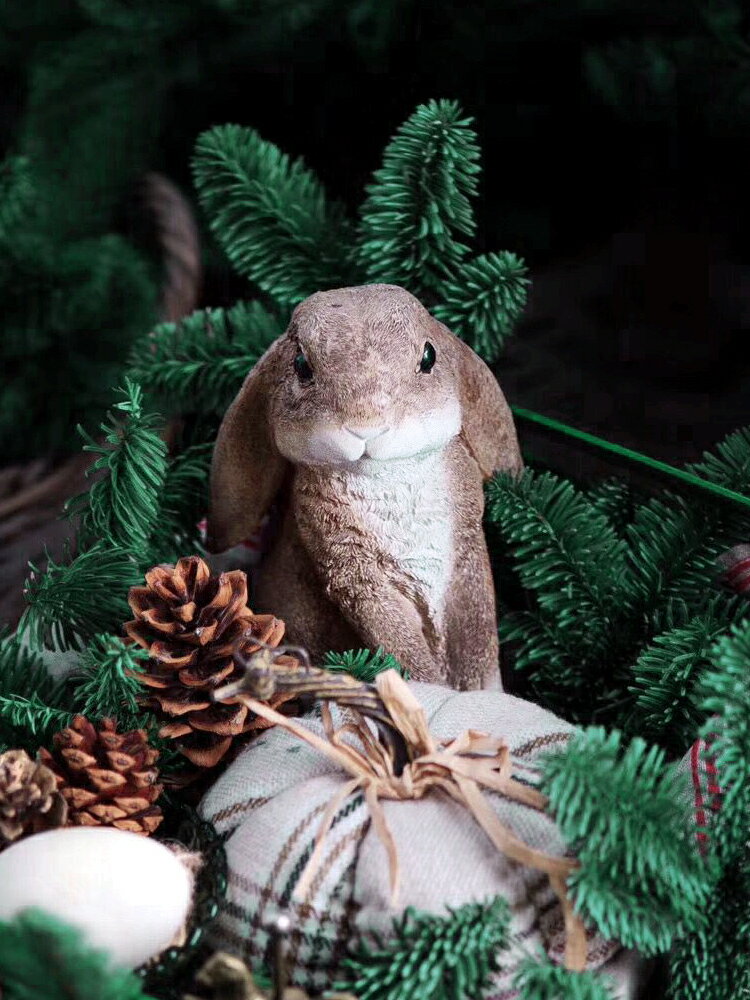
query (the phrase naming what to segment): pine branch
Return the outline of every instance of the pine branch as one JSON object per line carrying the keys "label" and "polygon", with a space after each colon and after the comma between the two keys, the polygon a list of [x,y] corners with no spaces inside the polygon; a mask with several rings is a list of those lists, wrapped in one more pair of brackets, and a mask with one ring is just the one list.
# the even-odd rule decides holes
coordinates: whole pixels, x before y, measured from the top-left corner
{"label": "pine branch", "polygon": [[34,754],[40,745],[49,741],[53,733],[68,726],[72,720],[73,713],[63,708],[45,704],[36,694],[26,697],[20,694],[14,695],[0,695],[0,734],[5,742],[9,742],[15,747]]}
{"label": "pine branch", "polygon": [[322,185],[301,160],[292,161],[273,144],[262,139],[254,130],[236,125],[223,125],[204,132],[197,141],[193,165],[195,183],[212,230],[238,272],[252,281],[274,298],[283,312],[318,289],[348,285],[351,270],[347,257],[347,249],[351,242],[350,228],[339,205],[329,205]]}
{"label": "pine branch", "polygon": [[682,754],[694,741],[705,718],[698,691],[701,679],[709,667],[709,651],[717,638],[728,626],[725,616],[710,612],[695,617],[687,624],[656,635],[650,644],[643,649],[633,668],[634,681],[631,690],[635,696],[634,715],[629,728],[643,736],[657,741],[675,753]]}
{"label": "pine branch", "polygon": [[634,592],[644,612],[653,610],[677,595],[695,611],[699,611],[716,577],[715,557],[727,546],[713,538],[713,531],[719,523],[719,515],[706,511],[696,500],[691,504],[681,496],[665,493],[638,507],[632,523],[626,530]]}
{"label": "pine branch", "polygon": [[750,936],[750,857],[746,851],[744,859],[730,868],[708,900],[705,924],[692,934],[677,941],[670,956],[671,983],[669,996],[673,1000],[731,1000],[744,995],[742,991],[750,992],[750,949],[746,946]]}
{"label": "pine branch", "polygon": [[687,465],[688,470],[710,481],[741,492],[747,490],[750,494],[750,425],[729,433],[716,447],[714,452],[705,452],[701,461]]}
{"label": "pine branch", "polygon": [[108,547],[99,543],[87,551],[81,553],[69,564],[57,564],[50,558],[44,574],[31,564],[32,572],[26,581],[24,593],[28,606],[19,624],[19,633],[28,635],[33,646],[55,649],[80,649],[98,633],[106,632],[119,633],[122,623],[130,617],[127,595],[130,587],[142,583],[142,573],[130,550]]}
{"label": "pine branch", "polygon": [[539,606],[552,622],[573,655],[606,646],[616,604],[623,601],[619,591],[625,568],[625,547],[604,517],[596,513],[586,498],[575,491],[571,484],[548,473],[537,475],[527,470],[518,478],[503,474],[494,477],[487,487],[486,517],[500,527],[505,541],[509,546],[523,586],[535,593]]}
{"label": "pine branch", "polygon": [[[750,516],[729,504],[691,500],[665,492],[662,496],[641,506],[627,532],[635,583],[642,607],[650,610],[677,595],[696,612],[701,611],[707,596],[716,592],[716,558],[739,539],[750,535]],[[705,454],[702,462],[687,466],[688,470],[714,482],[750,496],[750,427],[731,433],[718,444],[714,452]]]}
{"label": "pine branch", "polygon": [[711,655],[713,667],[703,677],[700,692],[704,711],[719,718],[710,718],[703,727],[702,735],[711,742],[722,792],[721,806],[711,830],[710,837],[723,863],[733,862],[744,850],[750,826],[750,621],[732,627],[730,633],[717,642]]}
{"label": "pine branch", "polygon": [[34,185],[32,180],[29,159],[24,156],[9,156],[0,163],[0,243],[8,243],[16,236],[20,226],[28,217],[32,209],[34,198]]}
{"label": "pine branch", "polygon": [[626,747],[617,731],[608,734],[598,726],[579,731],[562,751],[544,756],[541,789],[550,799],[550,809],[568,846],[574,851],[582,865],[568,880],[577,911],[605,936],[650,955],[668,949],[674,938],[699,925],[715,876],[714,867],[695,850],[694,835],[679,788],[679,776],[674,766],[665,764],[663,751],[636,738]]}
{"label": "pine branch", "polygon": [[42,997],[46,1000],[150,1000],[142,991],[140,979],[132,972],[113,967],[108,956],[90,949],[84,942],[80,932],[37,910],[27,910],[9,921],[0,923],[0,980],[8,1000],[35,1000]]}
{"label": "pine branch", "polygon": [[385,150],[382,167],[376,171],[361,210],[358,259],[368,282],[384,281],[403,285],[419,297],[430,299],[442,293],[445,280],[451,280],[469,250],[456,237],[473,235],[475,224],[470,199],[476,195],[479,171],[479,151],[470,118],[465,118],[457,101],[441,100],[421,105],[399,129]]}
{"label": "pine branch", "polygon": [[417,996],[423,1000],[474,1000],[481,995],[498,963],[498,952],[508,947],[510,915],[507,902],[500,896],[486,902],[467,904],[449,912],[448,917],[418,912],[409,906],[400,919],[394,921],[394,936],[387,944],[371,949],[362,944],[356,955],[345,960],[344,967],[348,982],[336,988],[353,992],[361,1000],[412,1000]]}
{"label": "pine branch", "polygon": [[408,678],[408,673],[394,657],[380,647],[375,651],[367,649],[351,650],[342,653],[332,652],[326,653],[322,663],[322,667],[333,672],[345,672],[366,683],[372,683],[380,672],[390,669],[394,669],[403,677]]}
{"label": "pine branch", "polygon": [[76,680],[73,695],[74,710],[90,719],[114,718],[119,722],[121,731],[141,728],[144,724],[145,715],[136,698],[144,692],[137,675],[143,672],[143,662],[148,659],[148,651],[124,642],[117,636],[103,634],[95,636],[82,655],[82,673]]}
{"label": "pine branch", "polygon": [[433,314],[472,347],[474,351],[488,363],[496,361],[526,304],[530,282],[526,265],[517,255],[509,252],[487,254],[459,264],[452,278],[443,284],[442,301],[432,309]]}
{"label": "pine branch", "polygon": [[208,443],[191,446],[176,456],[169,464],[162,492],[156,530],[150,541],[147,563],[153,565],[163,562],[175,562],[187,552],[202,552],[199,523],[208,509],[209,478],[213,444]]}
{"label": "pine branch", "polygon": [[6,633],[0,633],[0,696],[12,696],[32,692],[43,701],[56,700],[59,685],[49,673],[40,655],[36,652],[24,646],[19,637]]}
{"label": "pine branch", "polygon": [[39,654],[23,645],[18,635],[5,635],[0,636],[0,744],[26,750],[33,755],[51,732],[66,725],[72,716],[65,705],[63,686],[51,676]]}
{"label": "pine branch", "polygon": [[499,625],[499,636],[502,647],[512,655],[513,668],[517,673],[517,688],[514,693],[535,702],[573,722],[591,722],[594,709],[604,712],[609,700],[604,685],[609,676],[596,659],[591,664],[596,673],[589,669],[589,664],[572,655],[564,636],[559,633],[552,618],[536,610],[515,612],[502,616]]}
{"label": "pine branch", "polygon": [[241,386],[244,378],[269,346],[284,331],[280,321],[257,302],[237,304],[229,310],[211,309],[196,312],[177,323],[163,323],[135,344],[130,354],[129,375],[141,384],[146,393],[157,398],[161,407],[170,413],[216,412],[222,414]]}
{"label": "pine branch", "polygon": [[595,511],[605,516],[619,537],[623,537],[626,529],[633,519],[636,507],[636,493],[628,483],[614,478],[603,480],[587,490],[585,494]]}
{"label": "pine branch", "polygon": [[613,993],[606,978],[596,972],[571,972],[561,966],[553,965],[545,954],[538,959],[530,955],[522,961],[513,980],[513,988],[518,991],[520,1000],[612,1000]]}
{"label": "pine branch", "polygon": [[93,483],[88,492],[70,501],[67,508],[71,515],[82,514],[81,537],[87,541],[100,540],[108,545],[143,554],[151,534],[160,529],[158,521],[160,496],[164,487],[167,469],[166,446],[158,433],[159,419],[144,411],[142,388],[126,376],[124,389],[118,390],[125,398],[114,407],[126,415],[124,419],[109,416],[109,423],[101,425],[105,443],[100,445],[80,427],[79,431],[87,442],[83,449],[100,455],[90,473],[105,472],[104,476]]}

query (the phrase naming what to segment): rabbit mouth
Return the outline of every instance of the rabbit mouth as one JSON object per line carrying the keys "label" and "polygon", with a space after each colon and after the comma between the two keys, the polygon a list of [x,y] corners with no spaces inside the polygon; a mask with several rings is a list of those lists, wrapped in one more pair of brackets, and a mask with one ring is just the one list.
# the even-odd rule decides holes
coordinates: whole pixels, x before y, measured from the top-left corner
{"label": "rabbit mouth", "polygon": [[460,407],[450,405],[424,415],[409,417],[393,425],[328,425],[287,428],[276,436],[276,445],[285,458],[295,463],[320,466],[345,466],[368,460],[380,462],[411,458],[441,449],[460,432]]}

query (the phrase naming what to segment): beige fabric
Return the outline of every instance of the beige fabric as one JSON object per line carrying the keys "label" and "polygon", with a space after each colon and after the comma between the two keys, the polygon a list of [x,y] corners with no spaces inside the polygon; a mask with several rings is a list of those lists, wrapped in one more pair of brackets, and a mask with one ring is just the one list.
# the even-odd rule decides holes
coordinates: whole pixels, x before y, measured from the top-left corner
{"label": "beige fabric", "polygon": [[[382,801],[385,818],[397,845],[402,881],[398,909],[390,908],[389,866],[382,842],[373,829],[362,793],[352,795],[343,805],[326,840],[322,863],[304,900],[292,897],[311,852],[325,806],[349,778],[314,750],[281,729],[270,730],[248,747],[209,791],[200,812],[228,834],[229,893],[214,932],[214,944],[256,962],[265,955],[268,922],[281,911],[289,912],[294,926],[290,953],[294,983],[315,991],[331,985],[346,951],[375,934],[390,935],[394,918],[407,906],[434,913],[501,894],[511,906],[513,943],[488,995],[498,1000],[509,1000],[516,995],[509,986],[520,956],[542,946],[557,963],[563,960],[564,939],[561,909],[545,875],[516,864],[500,854],[466,810],[442,793],[432,794],[419,801]],[[573,727],[537,706],[500,692],[477,691],[460,693],[433,685],[414,683],[409,686],[423,706],[433,735],[449,739],[470,728],[504,737],[513,753],[515,776],[533,784],[538,776],[534,764],[540,753],[566,744]],[[565,854],[565,846],[553,821],[544,813],[491,793],[486,796],[499,818],[530,846],[555,854]],[[603,967],[612,974],[616,998],[634,998],[640,961],[615,945],[589,934],[588,968]],[[322,725],[316,718],[304,718],[304,725],[322,735]]]}

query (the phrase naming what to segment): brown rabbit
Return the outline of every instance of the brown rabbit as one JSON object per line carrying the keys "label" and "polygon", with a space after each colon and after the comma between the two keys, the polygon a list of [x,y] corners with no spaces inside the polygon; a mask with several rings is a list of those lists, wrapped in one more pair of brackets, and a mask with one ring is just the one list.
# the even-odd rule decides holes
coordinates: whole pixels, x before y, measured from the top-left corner
{"label": "brown rabbit", "polygon": [[289,640],[305,645],[314,658],[327,650],[381,646],[399,659],[415,679],[467,689],[500,684],[494,592],[482,523],[483,501],[482,481],[499,469],[520,470],[521,459],[511,414],[493,374],[471,349],[428,313],[416,298],[399,286],[377,284],[315,293],[296,308],[289,327],[253,368],[222,422],[213,457],[208,545],[221,552],[249,535],[275,500],[281,504],[281,527],[257,577],[256,610],[270,610],[286,620]]}

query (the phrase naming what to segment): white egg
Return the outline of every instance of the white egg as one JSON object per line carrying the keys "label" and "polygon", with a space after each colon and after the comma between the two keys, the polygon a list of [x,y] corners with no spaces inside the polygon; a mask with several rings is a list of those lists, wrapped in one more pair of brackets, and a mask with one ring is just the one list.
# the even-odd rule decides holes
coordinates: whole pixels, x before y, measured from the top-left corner
{"label": "white egg", "polygon": [[116,965],[133,968],[159,953],[170,944],[186,919],[191,899],[191,877],[182,862],[163,844],[136,834],[109,828],[79,828],[73,827],[36,834],[20,841],[0,853],[0,919],[5,920],[28,908],[38,908],[81,930],[88,945],[107,952]]}

